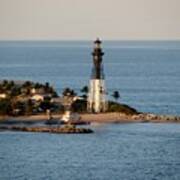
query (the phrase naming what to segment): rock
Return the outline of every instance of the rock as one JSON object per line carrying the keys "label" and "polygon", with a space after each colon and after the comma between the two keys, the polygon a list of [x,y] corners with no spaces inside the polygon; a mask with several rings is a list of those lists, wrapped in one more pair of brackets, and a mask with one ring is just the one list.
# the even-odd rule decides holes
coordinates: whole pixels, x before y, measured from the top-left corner
{"label": "rock", "polygon": [[58,133],[90,133],[94,132],[90,129],[82,128],[77,128],[73,125],[67,125],[63,127],[22,127],[14,126],[10,127],[6,126],[0,127],[0,129],[5,130],[21,131],[32,132],[41,132]]}

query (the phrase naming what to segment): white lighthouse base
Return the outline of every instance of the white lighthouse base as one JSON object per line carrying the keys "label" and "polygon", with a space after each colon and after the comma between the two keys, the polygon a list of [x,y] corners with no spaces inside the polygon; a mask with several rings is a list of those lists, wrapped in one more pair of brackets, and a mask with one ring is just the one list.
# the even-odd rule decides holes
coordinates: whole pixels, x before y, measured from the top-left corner
{"label": "white lighthouse base", "polygon": [[88,99],[88,111],[90,112],[94,112],[98,113],[101,112],[105,112],[107,109],[107,105],[105,97],[106,93],[105,92],[105,84],[103,79],[91,79],[90,82],[90,86],[89,90],[90,88]]}

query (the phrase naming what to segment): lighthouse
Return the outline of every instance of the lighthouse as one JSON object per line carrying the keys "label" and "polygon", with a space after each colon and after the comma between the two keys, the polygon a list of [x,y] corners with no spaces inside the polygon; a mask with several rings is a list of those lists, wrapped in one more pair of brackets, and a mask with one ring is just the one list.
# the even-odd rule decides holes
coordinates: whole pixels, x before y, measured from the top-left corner
{"label": "lighthouse", "polygon": [[95,42],[94,40],[94,49],[92,53],[93,59],[93,64],[91,77],[89,86],[88,105],[88,111],[90,112],[94,112],[98,113],[101,112],[105,112],[107,109],[106,96],[105,85],[105,81],[103,69],[103,62],[102,64],[104,52],[102,50],[101,46],[101,42],[98,38]]}

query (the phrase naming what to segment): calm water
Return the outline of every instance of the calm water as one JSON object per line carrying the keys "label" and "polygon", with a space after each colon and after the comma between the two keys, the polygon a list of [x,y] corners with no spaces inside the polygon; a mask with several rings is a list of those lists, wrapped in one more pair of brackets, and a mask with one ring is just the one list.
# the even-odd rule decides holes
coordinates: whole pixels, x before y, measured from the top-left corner
{"label": "calm water", "polygon": [[5,180],[13,179],[23,180],[27,179],[38,180],[55,180],[59,179],[66,180],[79,180],[83,179],[92,180],[107,180],[111,179],[116,180],[137,180],[180,180],[180,125],[172,124],[152,124],[133,124],[107,125],[96,127],[94,127],[95,133],[87,135],[61,135],[55,134],[2,132],[0,134],[0,179]]}
{"label": "calm water", "polygon": [[[141,111],[165,114],[180,114],[180,41],[170,42],[133,42],[129,41],[125,42],[111,42],[104,42],[103,46],[105,52],[104,61],[107,89],[110,96],[114,90],[119,90],[121,95],[120,101],[128,104],[136,108]],[[66,87],[71,87],[78,92],[83,85],[88,85],[89,78],[91,73],[92,59],[91,54],[93,45],[92,42],[82,41],[76,41],[74,42],[0,42],[0,79],[7,79],[30,80],[44,82],[48,81],[56,87],[59,93]]]}
{"label": "calm water", "polygon": [[[29,179],[36,180],[55,180],[59,179],[66,180],[76,179],[99,180],[120,180],[142,180],[170,180],[180,180],[180,124],[136,124],[105,125],[99,126],[93,126],[95,133],[87,135],[64,135],[40,133],[0,132],[0,180],[12,180],[16,179],[21,180]],[[110,96],[114,90],[119,90],[121,94],[121,102],[128,104],[136,108],[140,111],[151,112],[162,114],[175,114],[180,115],[180,42],[104,42],[104,49],[105,53],[104,62],[107,88]],[[48,81],[53,84],[60,93],[64,87],[73,87],[78,93],[82,86],[87,85],[91,73],[92,59],[91,55],[92,47],[92,42],[0,42],[0,79],[30,80],[44,82]]]}

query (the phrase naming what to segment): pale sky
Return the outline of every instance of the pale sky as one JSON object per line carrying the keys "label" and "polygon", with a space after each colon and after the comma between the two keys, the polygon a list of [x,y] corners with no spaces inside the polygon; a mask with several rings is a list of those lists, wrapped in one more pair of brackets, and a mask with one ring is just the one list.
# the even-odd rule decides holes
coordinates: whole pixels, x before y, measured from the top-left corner
{"label": "pale sky", "polygon": [[86,40],[91,40],[97,37],[107,40],[136,39],[148,39],[152,40],[157,39],[180,39],[180,0],[0,0],[0,40],[15,40],[19,39],[36,40],[43,40],[41,39],[50,40],[72,40],[79,39]]}

